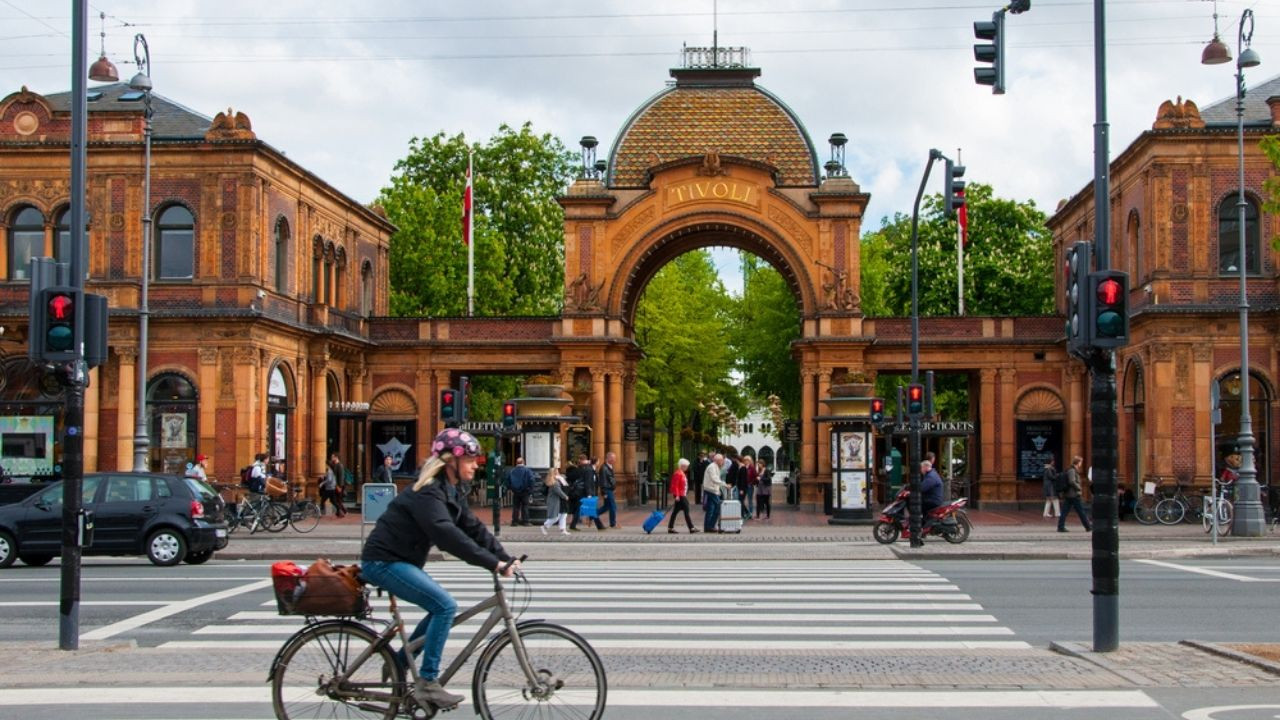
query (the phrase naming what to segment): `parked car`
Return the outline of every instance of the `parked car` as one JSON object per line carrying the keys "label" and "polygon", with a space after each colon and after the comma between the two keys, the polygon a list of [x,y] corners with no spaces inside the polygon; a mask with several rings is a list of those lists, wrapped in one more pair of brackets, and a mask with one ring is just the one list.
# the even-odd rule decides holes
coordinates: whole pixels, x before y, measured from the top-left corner
{"label": "parked car", "polygon": [[[153,473],[106,472],[87,474],[84,479],[82,499],[85,509],[93,511],[95,523],[92,544],[83,550],[83,555],[145,555],[155,565],[172,566],[185,561],[194,565],[205,562],[228,543],[224,501],[214,489],[200,479]],[[28,565],[44,565],[61,553],[63,483],[56,482],[18,503],[0,507],[0,568],[8,567],[18,558]]]}

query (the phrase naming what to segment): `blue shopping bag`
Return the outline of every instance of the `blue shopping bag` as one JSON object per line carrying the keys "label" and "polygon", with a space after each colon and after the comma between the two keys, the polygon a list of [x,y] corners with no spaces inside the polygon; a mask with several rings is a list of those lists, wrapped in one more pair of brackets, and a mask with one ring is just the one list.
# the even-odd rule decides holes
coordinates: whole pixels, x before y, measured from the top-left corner
{"label": "blue shopping bag", "polygon": [[590,519],[598,517],[599,513],[598,508],[598,498],[594,496],[583,498],[580,502],[579,515],[584,518]]}

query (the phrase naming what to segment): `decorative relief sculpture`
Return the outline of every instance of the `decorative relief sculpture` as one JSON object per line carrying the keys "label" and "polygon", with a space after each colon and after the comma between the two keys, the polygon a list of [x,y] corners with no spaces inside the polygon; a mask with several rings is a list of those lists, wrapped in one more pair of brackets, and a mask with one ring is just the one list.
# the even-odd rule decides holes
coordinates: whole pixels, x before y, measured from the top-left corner
{"label": "decorative relief sculpture", "polygon": [[214,141],[219,140],[251,140],[256,139],[256,134],[252,131],[250,119],[242,112],[235,112],[229,107],[226,112],[220,112],[215,116],[211,125],[205,136],[206,140]]}
{"label": "decorative relief sculpture", "polygon": [[577,311],[592,311],[601,309],[600,296],[604,282],[592,285],[585,270],[573,280],[568,287],[565,306],[566,310]]}
{"label": "decorative relief sculpture", "polygon": [[850,285],[847,271],[818,261],[818,265],[828,270],[832,276],[831,282],[824,283],[823,288],[826,295],[826,308],[834,310],[854,311],[859,307],[859,297]]}
{"label": "decorative relief sculpture", "polygon": [[1156,120],[1153,124],[1152,129],[1199,128],[1204,128],[1205,124],[1195,103],[1189,99],[1184,101],[1179,95],[1176,102],[1167,100],[1162,103],[1159,107]]}
{"label": "decorative relief sculpture", "polygon": [[697,174],[701,176],[720,176],[727,175],[727,171],[721,164],[718,151],[707,151],[704,157],[702,165],[697,169]]}

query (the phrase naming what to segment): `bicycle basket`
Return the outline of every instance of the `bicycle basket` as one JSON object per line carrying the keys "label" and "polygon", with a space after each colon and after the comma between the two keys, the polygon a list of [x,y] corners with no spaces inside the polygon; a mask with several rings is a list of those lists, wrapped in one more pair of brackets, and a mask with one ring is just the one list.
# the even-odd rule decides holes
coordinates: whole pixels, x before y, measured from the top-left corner
{"label": "bicycle basket", "polygon": [[278,613],[282,615],[324,615],[364,617],[370,611],[367,588],[357,578],[358,566],[333,566],[323,559],[313,564],[304,574],[295,564],[292,569],[282,568],[283,572],[278,573],[273,565],[273,581]]}

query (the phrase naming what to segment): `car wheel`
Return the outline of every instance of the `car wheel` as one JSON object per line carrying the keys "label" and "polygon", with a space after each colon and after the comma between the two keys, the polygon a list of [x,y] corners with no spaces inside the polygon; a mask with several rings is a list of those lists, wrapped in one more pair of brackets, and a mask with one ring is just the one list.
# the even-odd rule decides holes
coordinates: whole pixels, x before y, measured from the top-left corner
{"label": "car wheel", "polygon": [[202,564],[206,562],[213,557],[215,551],[211,550],[199,552],[188,553],[184,559],[186,563],[195,565]]}
{"label": "car wheel", "polygon": [[146,551],[149,561],[158,566],[172,566],[181,562],[187,553],[186,542],[180,532],[171,528],[163,528],[153,533],[147,540]]}
{"label": "car wheel", "polygon": [[50,554],[19,554],[19,558],[25,565],[37,567],[46,565],[52,560],[54,556]]}
{"label": "car wheel", "polygon": [[16,544],[12,535],[4,531],[0,531],[0,568],[6,568],[10,566],[15,562],[17,555],[17,549]]}

